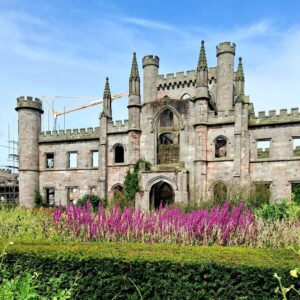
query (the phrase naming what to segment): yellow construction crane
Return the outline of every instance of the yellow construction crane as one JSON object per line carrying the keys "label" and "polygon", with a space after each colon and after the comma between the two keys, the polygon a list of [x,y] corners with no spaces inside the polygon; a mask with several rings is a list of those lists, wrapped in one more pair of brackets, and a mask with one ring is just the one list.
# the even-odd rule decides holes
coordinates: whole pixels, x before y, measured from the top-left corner
{"label": "yellow construction crane", "polygon": [[[75,107],[67,109],[63,111],[57,111],[54,107],[49,100],[50,99],[59,99],[57,98],[65,99],[69,98],[74,99],[81,99],[94,98],[92,97],[87,97],[75,96],[71,97],[55,96],[42,96],[41,99],[45,101],[51,109],[51,111],[54,117],[54,129],[56,129],[57,119],[57,117],[63,115],[80,110],[86,108],[97,105],[103,103],[103,99],[101,98],[100,98],[95,101]],[[128,93],[117,93],[119,94],[112,95],[110,99],[115,100],[123,97],[128,96]]]}

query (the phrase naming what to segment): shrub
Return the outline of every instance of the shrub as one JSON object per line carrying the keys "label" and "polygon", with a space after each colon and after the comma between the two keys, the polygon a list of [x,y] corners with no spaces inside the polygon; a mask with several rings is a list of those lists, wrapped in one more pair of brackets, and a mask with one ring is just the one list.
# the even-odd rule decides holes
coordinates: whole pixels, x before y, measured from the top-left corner
{"label": "shrub", "polygon": [[255,213],[255,215],[263,219],[264,220],[277,220],[288,219],[289,215],[289,213],[288,212],[290,207],[289,206],[287,202],[279,202],[281,203],[269,204],[264,204],[261,208],[256,210]]}
{"label": "shrub", "polygon": [[45,204],[42,196],[40,192],[36,190],[35,193],[35,199],[34,197],[35,202],[35,206],[38,207],[46,207],[46,204]]}
{"label": "shrub", "polygon": [[92,194],[85,194],[81,199],[77,200],[76,205],[79,206],[85,206],[88,201],[89,201],[94,211],[95,211],[99,208],[98,207],[100,203],[102,207],[106,207],[106,199],[102,198],[102,200],[98,195]]}
{"label": "shrub", "polygon": [[[296,255],[287,250],[268,250],[231,247],[195,247],[168,245],[121,244],[113,243],[78,243],[76,244],[26,244],[14,245],[8,252],[5,262],[7,273],[6,278],[14,277],[15,273],[34,272],[42,273],[38,290],[39,294],[46,296],[50,295],[58,288],[62,289],[71,285],[80,269],[81,277],[73,291],[73,299],[111,299],[115,297],[121,299],[140,299],[139,291],[144,299],[277,299],[275,292],[277,282],[271,278],[275,271],[282,279],[284,285],[290,280],[289,271],[299,260]],[[57,276],[63,280],[55,287],[48,280]],[[297,299],[292,293],[290,299]],[[296,280],[292,281],[296,285]]]}

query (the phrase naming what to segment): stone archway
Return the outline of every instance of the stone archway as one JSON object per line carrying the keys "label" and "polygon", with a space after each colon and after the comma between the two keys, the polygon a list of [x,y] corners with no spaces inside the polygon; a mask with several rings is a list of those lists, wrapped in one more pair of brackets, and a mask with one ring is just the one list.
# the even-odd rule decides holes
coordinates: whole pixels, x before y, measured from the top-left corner
{"label": "stone archway", "polygon": [[171,185],[164,181],[160,181],[155,184],[152,187],[150,191],[150,209],[158,209],[161,204],[164,208],[166,205],[170,205],[174,203],[175,199],[175,194],[173,189]]}

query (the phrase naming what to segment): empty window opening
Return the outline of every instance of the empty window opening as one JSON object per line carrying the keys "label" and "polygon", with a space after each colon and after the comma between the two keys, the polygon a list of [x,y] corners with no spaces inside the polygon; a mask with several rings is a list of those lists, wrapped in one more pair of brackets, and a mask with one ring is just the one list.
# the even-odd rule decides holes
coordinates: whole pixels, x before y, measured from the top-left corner
{"label": "empty window opening", "polygon": [[95,186],[91,186],[90,189],[90,194],[93,195],[97,195],[97,187]]}
{"label": "empty window opening", "polygon": [[227,153],[227,141],[225,137],[221,136],[219,137],[217,137],[215,141],[215,158],[219,158],[226,157]]}
{"label": "empty window opening", "polygon": [[268,204],[270,200],[270,194],[271,196],[270,187],[270,183],[256,183],[254,184],[255,188],[254,194],[255,202],[255,206],[259,207],[263,205],[264,204]]}
{"label": "empty window opening", "polygon": [[173,144],[173,140],[172,135],[171,133],[163,133],[165,134],[161,134],[159,138],[160,144],[163,145],[168,145]]}
{"label": "empty window opening", "polygon": [[122,145],[117,145],[115,148],[115,163],[123,163],[124,161],[124,149]]}
{"label": "empty window opening", "polygon": [[67,201],[72,203],[75,204],[76,204],[77,200],[78,200],[80,195],[79,194],[79,188],[77,187],[67,187]]}
{"label": "empty window opening", "polygon": [[49,169],[54,168],[54,153],[47,153],[46,156],[46,168]]}
{"label": "empty window opening", "polygon": [[69,156],[68,158],[69,168],[77,168],[77,152],[71,152],[67,155]]}
{"label": "empty window opening", "polygon": [[270,140],[258,140],[256,144],[257,146],[257,158],[269,158],[270,156]]}
{"label": "empty window opening", "polygon": [[92,151],[92,167],[98,167],[99,157],[99,152],[97,151]]}
{"label": "empty window opening", "polygon": [[121,196],[123,193],[124,188],[123,187],[121,184],[117,184],[112,187],[113,196],[116,197]]}
{"label": "empty window opening", "polygon": [[227,188],[226,184],[222,182],[218,182],[218,183],[214,185],[213,192],[214,200],[218,202],[218,203],[222,203],[226,201],[227,199]]}
{"label": "empty window opening", "polygon": [[292,183],[292,200],[296,202],[299,206],[300,204],[300,183]]}
{"label": "empty window opening", "polygon": [[45,198],[47,206],[54,206],[55,204],[55,189],[53,188],[46,188],[45,191]]}
{"label": "empty window opening", "polygon": [[173,126],[173,112],[168,109],[166,110],[162,113],[162,114],[160,118],[160,127],[169,127]]}
{"label": "empty window opening", "polygon": [[293,152],[294,156],[300,156],[300,137],[296,137],[298,138],[293,138]]}
{"label": "empty window opening", "polygon": [[185,93],[181,98],[181,100],[186,100],[191,99],[191,96],[187,93]]}

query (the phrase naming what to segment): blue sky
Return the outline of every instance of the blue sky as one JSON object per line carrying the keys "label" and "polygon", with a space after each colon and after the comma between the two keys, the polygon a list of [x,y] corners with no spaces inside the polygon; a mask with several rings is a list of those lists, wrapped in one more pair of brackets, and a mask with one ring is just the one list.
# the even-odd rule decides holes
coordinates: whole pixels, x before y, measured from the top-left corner
{"label": "blue sky", "polygon": [[[141,74],[141,58],[149,53],[160,56],[160,74],[195,69],[201,40],[205,40],[209,66],[216,66],[215,47],[219,42],[230,41],[237,43],[236,56],[236,63],[239,56],[243,57],[246,80],[246,92],[254,104],[256,111],[285,108],[298,107],[300,102],[298,90],[300,74],[300,4],[299,0],[281,1],[277,0],[243,1],[224,0],[214,1],[160,1],[156,0],[148,1],[123,0],[115,1],[78,0],[66,1],[58,0],[44,1],[0,0],[0,133],[0,145],[7,145],[8,125],[14,129],[14,138],[17,134],[17,114],[14,110],[17,97],[22,95],[38,97],[46,95],[102,97],[105,77],[109,75],[112,93],[127,91],[132,52],[136,50]],[[66,117],[66,128],[98,127],[98,116],[102,106],[96,106]],[[115,102],[113,106],[114,119],[127,119],[127,98]],[[54,102],[57,109],[79,105],[91,100],[67,100]],[[0,165],[7,165],[7,149],[0,147]],[[45,103],[44,129],[48,129],[48,108]],[[63,129],[63,120],[60,119],[58,126]],[[52,129],[52,117],[49,125]]]}

